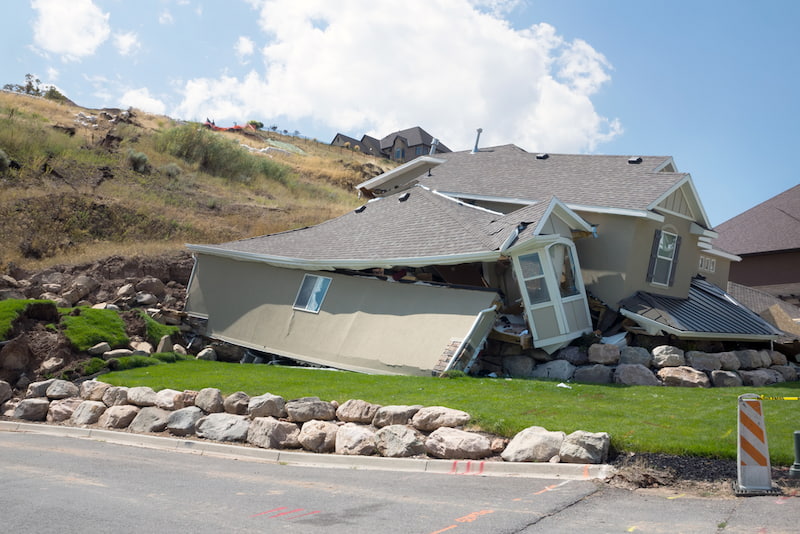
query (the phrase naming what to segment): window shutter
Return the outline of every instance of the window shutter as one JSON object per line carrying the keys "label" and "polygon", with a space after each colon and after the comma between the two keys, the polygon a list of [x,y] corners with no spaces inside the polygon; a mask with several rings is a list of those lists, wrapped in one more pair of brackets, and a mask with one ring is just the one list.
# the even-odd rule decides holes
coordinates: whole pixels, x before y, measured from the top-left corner
{"label": "window shutter", "polygon": [[678,257],[681,241],[681,237],[676,235],[675,247],[672,262],[670,275],[668,285],[671,287],[674,283],[675,275],[677,268]]}
{"label": "window shutter", "polygon": [[652,244],[650,257],[648,269],[646,279],[647,283],[652,282],[654,274],[658,250],[660,242],[661,234],[661,230],[656,230],[655,232],[654,239]]}

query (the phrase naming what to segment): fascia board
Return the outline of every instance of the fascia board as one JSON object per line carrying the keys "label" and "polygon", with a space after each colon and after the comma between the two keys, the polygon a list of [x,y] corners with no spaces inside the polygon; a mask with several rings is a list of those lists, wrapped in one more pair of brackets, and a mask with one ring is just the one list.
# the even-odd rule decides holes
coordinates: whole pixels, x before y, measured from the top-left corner
{"label": "fascia board", "polygon": [[513,197],[503,197],[488,195],[483,195],[464,193],[456,191],[450,191],[436,190],[436,192],[449,197],[460,199],[480,201],[501,203],[518,204],[522,207],[539,203],[541,201],[537,200],[525,199]]}
{"label": "fascia board", "polygon": [[714,239],[719,237],[719,234],[715,231],[704,228],[696,223],[697,222],[692,222],[690,226],[690,234],[701,236],[701,238],[709,238]]}
{"label": "fascia board", "polygon": [[675,336],[682,339],[702,339],[748,341],[766,341],[778,339],[779,335],[770,335],[740,334],[709,332],[701,332],[683,331],[637,314],[623,308],[619,312],[624,316],[631,319],[645,327],[650,332],[656,329]]}
{"label": "fascia board", "polygon": [[318,270],[325,271],[334,270],[338,268],[358,270],[372,268],[391,268],[396,266],[421,267],[432,265],[453,265],[457,264],[490,261],[496,261],[500,256],[499,251],[490,251],[451,255],[398,258],[356,259],[305,260],[296,258],[266,255],[248,252],[233,251],[200,245],[185,245],[193,252],[229,258],[235,260],[257,262],[269,264],[274,266],[312,271]]}
{"label": "fascia board", "polygon": [[660,164],[653,169],[653,172],[659,172],[661,171],[669,165],[671,164],[676,173],[677,171],[677,165],[675,165],[674,161],[672,156],[669,156]]}
{"label": "fascia board", "polygon": [[620,208],[589,206],[568,203],[565,205],[575,212],[584,212],[617,215],[645,218],[658,222],[664,222],[665,218],[664,216],[651,211]]}
{"label": "fascia board", "polygon": [[581,229],[587,232],[592,232],[592,226],[579,215],[559,199],[554,197],[545,215],[540,222],[541,227],[553,213],[564,221],[572,229]]}
{"label": "fascia board", "polygon": [[739,256],[722,251],[718,249],[710,248],[704,249],[704,253],[710,254],[736,262],[741,262],[742,258]]}
{"label": "fascia board", "polygon": [[445,162],[445,160],[428,156],[421,156],[371,179],[356,185],[357,190],[365,189],[369,190],[386,183],[394,179],[401,177],[407,173],[422,173]]}

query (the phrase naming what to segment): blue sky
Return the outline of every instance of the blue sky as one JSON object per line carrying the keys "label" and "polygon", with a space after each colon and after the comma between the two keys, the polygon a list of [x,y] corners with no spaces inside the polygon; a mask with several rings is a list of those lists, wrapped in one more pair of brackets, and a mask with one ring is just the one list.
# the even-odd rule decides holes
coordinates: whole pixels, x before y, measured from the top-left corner
{"label": "blue sky", "polygon": [[365,132],[377,136],[418,124],[454,150],[471,148],[477,127],[483,127],[481,145],[513,143],[529,151],[673,156],[680,171],[691,173],[713,226],[799,183],[793,159],[800,144],[800,59],[800,2],[785,0],[754,2],[711,0],[410,0],[401,3],[358,0],[136,0],[6,0],[0,4],[0,19],[5,20],[0,61],[1,83],[21,83],[28,72],[55,86],[79,105],[92,108],[129,106],[188,120],[214,119],[220,126],[254,119],[327,142],[339,131],[358,138]]}

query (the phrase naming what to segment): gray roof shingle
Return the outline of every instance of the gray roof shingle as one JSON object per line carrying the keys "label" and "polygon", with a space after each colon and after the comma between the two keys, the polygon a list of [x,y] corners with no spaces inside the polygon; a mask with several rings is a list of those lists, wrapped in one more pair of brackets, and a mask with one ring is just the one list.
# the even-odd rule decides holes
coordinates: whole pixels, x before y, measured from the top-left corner
{"label": "gray roof shingle", "polygon": [[666,156],[644,156],[639,164],[630,164],[628,156],[550,154],[540,160],[536,155],[513,145],[482,148],[474,154],[469,151],[455,152],[436,155],[447,162],[431,170],[431,176],[420,177],[420,183],[447,194],[541,201],[554,196],[571,206],[637,210],[645,210],[688,175],[684,173],[654,171],[672,160]]}

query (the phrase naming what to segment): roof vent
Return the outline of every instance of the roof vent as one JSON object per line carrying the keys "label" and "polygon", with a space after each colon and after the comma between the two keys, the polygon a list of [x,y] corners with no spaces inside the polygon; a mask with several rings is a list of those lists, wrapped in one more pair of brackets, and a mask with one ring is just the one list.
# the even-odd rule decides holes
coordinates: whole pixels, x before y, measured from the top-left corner
{"label": "roof vent", "polygon": [[628,164],[639,164],[643,161],[641,156],[635,156],[637,157],[632,157],[628,159]]}
{"label": "roof vent", "polygon": [[355,213],[359,213],[363,212],[366,208],[367,207],[366,204],[359,207],[354,210]]}
{"label": "roof vent", "polygon": [[544,160],[549,158],[549,154],[545,153],[541,153],[536,155],[536,159],[540,160]]}
{"label": "roof vent", "polygon": [[478,152],[480,150],[478,149],[480,136],[482,132],[482,128],[477,128],[477,134],[475,144],[473,149],[471,153],[473,154]]}
{"label": "roof vent", "polygon": [[398,201],[400,202],[404,202],[410,197],[410,193],[408,192],[406,192],[404,193],[398,197]]}
{"label": "roof vent", "polygon": [[438,138],[433,138],[431,146],[429,153],[429,155],[433,155],[436,154],[437,146],[439,142]]}

